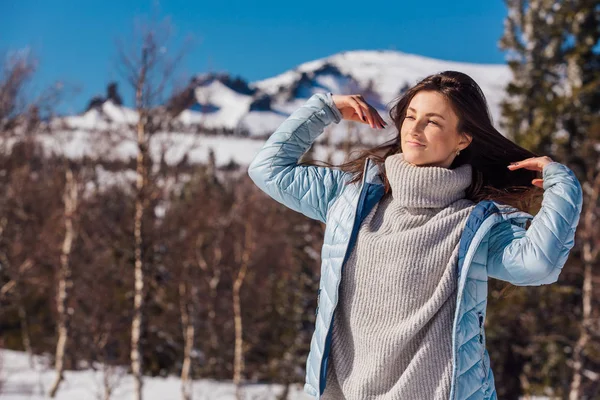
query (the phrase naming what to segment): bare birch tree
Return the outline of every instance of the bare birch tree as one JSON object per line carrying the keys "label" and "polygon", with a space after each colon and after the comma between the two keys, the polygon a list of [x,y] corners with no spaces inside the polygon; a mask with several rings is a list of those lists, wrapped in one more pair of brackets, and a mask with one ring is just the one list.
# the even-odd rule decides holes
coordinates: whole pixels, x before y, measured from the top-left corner
{"label": "bare birch tree", "polygon": [[[23,95],[24,88],[35,72],[35,62],[25,55],[21,54],[15,54],[6,58],[3,62],[0,78],[0,131],[2,135],[0,146],[2,153],[10,152],[8,148],[11,138],[16,135],[15,128],[19,121],[22,121],[27,112]],[[0,249],[0,261],[4,273],[10,272],[10,278],[0,289],[0,299],[6,298],[12,291],[18,309],[21,331],[22,343],[29,357],[30,365],[33,365],[32,358],[31,340],[29,330],[27,312],[21,297],[20,284],[21,278],[33,265],[33,260],[28,257],[15,268],[4,249]],[[4,215],[0,222],[0,239],[4,234],[7,220]]]}
{"label": "bare birch tree", "polygon": [[158,195],[155,186],[151,184],[152,162],[150,148],[152,137],[161,130],[168,129],[172,116],[165,107],[160,105],[165,99],[166,88],[172,81],[175,69],[183,56],[183,50],[174,57],[167,56],[166,51],[171,32],[171,26],[166,21],[161,23],[153,22],[142,28],[139,44],[128,52],[121,46],[119,50],[119,61],[125,76],[135,92],[135,109],[137,113],[137,119],[135,127],[137,151],[136,160],[136,193],[134,223],[134,299],[131,332],[131,367],[134,378],[135,394],[136,400],[142,400],[142,390],[143,358],[141,342],[144,319],[145,274],[147,269],[145,262],[144,226],[148,217],[152,214],[149,209],[150,201]]}
{"label": "bare birch tree", "polygon": [[[51,115],[62,95],[61,85],[57,84],[44,90],[36,96],[28,92],[28,86],[37,69],[37,59],[28,51],[24,50],[7,54],[0,67],[0,155],[7,157],[17,148],[25,149],[25,157],[32,157],[40,148],[33,142],[33,136],[43,129],[41,122],[41,111],[46,118]],[[29,365],[33,366],[33,354],[28,312],[24,300],[24,279],[35,267],[34,250],[30,249],[20,257],[11,256],[8,247],[0,246],[0,272],[8,275],[9,279],[0,288],[0,299],[11,296],[18,312],[23,347],[29,355]],[[7,233],[8,217],[11,213],[26,222],[30,217],[30,213],[11,186],[11,174],[14,174],[15,182],[21,182],[17,175],[27,176],[31,171],[25,160],[22,168],[8,171],[6,183],[3,187],[2,198],[0,202],[0,241],[5,238],[7,244],[12,243],[14,239],[10,237],[14,232]]]}
{"label": "bare birch tree", "polygon": [[67,167],[65,173],[65,182],[63,199],[64,205],[64,216],[65,232],[60,259],[60,266],[58,276],[58,289],[56,295],[56,299],[58,315],[57,333],[58,337],[55,356],[55,364],[56,378],[49,392],[49,397],[54,398],[64,377],[65,352],[67,343],[69,337],[70,315],[71,312],[69,304],[70,292],[73,285],[72,277],[71,256],[72,248],[76,233],[74,225],[74,216],[77,208],[78,200],[78,184],[77,179],[74,175],[72,168]]}
{"label": "bare birch tree", "polygon": [[252,205],[256,199],[255,192],[248,190],[247,186],[248,182],[244,181],[245,184],[241,183],[236,187],[236,196],[232,211],[232,216],[238,221],[239,233],[234,239],[233,247],[234,255],[234,269],[235,273],[233,277],[232,298],[235,340],[234,351],[233,376],[233,382],[236,387],[236,398],[241,399],[242,393],[241,386],[243,382],[245,366],[243,322],[242,317],[242,308],[240,296],[241,289],[246,277],[251,261],[252,256],[256,249],[255,226],[253,226],[253,220],[248,212],[248,205]]}

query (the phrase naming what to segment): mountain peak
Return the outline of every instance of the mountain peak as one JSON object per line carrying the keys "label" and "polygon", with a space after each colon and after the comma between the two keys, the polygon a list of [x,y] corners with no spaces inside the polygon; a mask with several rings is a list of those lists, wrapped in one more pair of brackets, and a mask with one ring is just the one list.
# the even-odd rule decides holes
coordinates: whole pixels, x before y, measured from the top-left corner
{"label": "mountain peak", "polygon": [[[275,130],[279,124],[314,93],[325,92],[344,94],[361,94],[383,115],[401,93],[428,75],[448,70],[457,70],[468,74],[479,84],[487,98],[492,116],[496,121],[500,115],[500,103],[504,96],[504,88],[512,76],[507,65],[486,65],[443,60],[392,50],[351,50],[303,63],[283,73],[270,78],[249,83],[244,78],[224,72],[214,72],[199,74],[194,77],[187,88],[176,101],[178,107],[172,107],[180,120],[182,128],[202,132],[226,132],[249,136],[264,137]],[[71,123],[76,123],[77,118],[70,118]],[[102,105],[109,97],[100,99]],[[101,109],[105,115],[112,114]]]}

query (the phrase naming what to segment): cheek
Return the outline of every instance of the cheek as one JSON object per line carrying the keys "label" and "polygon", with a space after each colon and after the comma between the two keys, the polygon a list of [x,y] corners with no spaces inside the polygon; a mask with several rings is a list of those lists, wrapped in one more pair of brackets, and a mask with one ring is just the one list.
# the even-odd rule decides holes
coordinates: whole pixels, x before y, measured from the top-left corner
{"label": "cheek", "polygon": [[430,144],[436,148],[443,149],[449,148],[453,146],[454,140],[452,136],[448,133],[440,129],[431,129],[426,135],[427,139]]}
{"label": "cheek", "polygon": [[404,125],[403,125],[400,130],[400,134],[401,138],[404,138],[406,136],[407,132],[406,126]]}
{"label": "cheek", "polygon": [[401,126],[400,128],[400,132],[403,136],[407,133],[409,132],[409,123],[406,121],[404,121]]}

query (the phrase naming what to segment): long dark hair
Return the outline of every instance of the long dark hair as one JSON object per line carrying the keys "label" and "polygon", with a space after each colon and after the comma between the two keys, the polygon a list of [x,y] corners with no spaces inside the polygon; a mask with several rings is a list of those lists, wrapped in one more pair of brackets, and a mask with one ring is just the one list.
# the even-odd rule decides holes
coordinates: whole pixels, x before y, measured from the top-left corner
{"label": "long dark hair", "polygon": [[[485,97],[478,84],[469,75],[456,71],[445,71],[424,78],[400,97],[392,101],[393,106],[388,113],[398,132],[397,136],[391,140],[373,148],[361,151],[357,157],[340,165],[327,164],[349,172],[353,175],[349,183],[361,181],[366,158],[370,157],[382,166],[388,156],[401,152],[400,132],[410,100],[420,91],[434,91],[446,96],[458,118],[458,132],[466,132],[472,136],[472,143],[453,160],[450,169],[466,164],[471,164],[473,169],[473,182],[466,191],[466,198],[476,202],[487,199],[510,205],[519,209],[528,211],[540,201],[542,190],[532,185],[531,181],[535,178],[540,178],[540,172],[522,169],[511,171],[506,167],[512,162],[539,156],[534,153],[518,145],[502,135],[493,125]],[[382,168],[381,174],[385,184],[386,194],[391,188]]]}

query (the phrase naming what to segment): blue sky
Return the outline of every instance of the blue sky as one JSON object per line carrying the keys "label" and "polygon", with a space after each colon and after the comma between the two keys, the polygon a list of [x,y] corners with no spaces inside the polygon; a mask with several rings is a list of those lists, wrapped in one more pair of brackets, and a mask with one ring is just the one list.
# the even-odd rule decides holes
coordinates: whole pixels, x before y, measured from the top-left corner
{"label": "blue sky", "polygon": [[191,36],[191,47],[176,74],[182,79],[201,72],[226,71],[252,81],[273,76],[307,61],[328,56],[342,51],[365,49],[391,49],[448,60],[482,63],[504,63],[504,55],[498,48],[498,41],[502,33],[506,9],[502,0],[470,0],[452,1],[444,0],[379,2],[369,1],[285,1],[249,0],[245,1],[207,0],[186,1],[174,0],[160,2],[135,0],[56,0],[52,1],[0,0],[0,54],[29,46],[39,61],[39,69],[30,91],[34,93],[58,80],[78,88],[78,92],[67,95],[59,109],[63,112],[80,112],[94,94],[104,94],[106,82],[118,80],[125,103],[131,104],[132,97],[116,67],[117,52],[115,43],[117,39],[127,40],[132,37],[135,20],[153,15],[169,17],[174,30],[173,48],[178,46]]}

